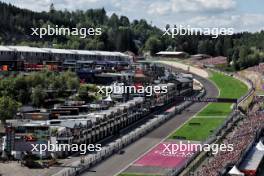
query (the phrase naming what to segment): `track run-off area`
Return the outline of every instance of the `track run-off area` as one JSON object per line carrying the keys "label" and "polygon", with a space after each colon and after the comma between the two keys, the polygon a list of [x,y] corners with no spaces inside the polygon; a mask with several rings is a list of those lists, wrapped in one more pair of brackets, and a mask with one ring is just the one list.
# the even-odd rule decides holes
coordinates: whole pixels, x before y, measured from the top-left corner
{"label": "track run-off area", "polygon": [[[232,103],[211,103],[198,113],[191,119],[186,123],[179,129],[169,137],[173,139],[178,136],[183,138],[187,140],[201,141],[206,139],[217,127],[219,127],[232,111]],[[246,94],[248,90],[248,88],[245,84],[238,80],[232,77],[224,75],[224,74],[216,72],[210,72],[210,76],[209,79],[216,85],[219,90],[219,98],[239,98]],[[196,125],[190,125],[194,123]]]}
{"label": "track run-off area", "polygon": [[[190,156],[195,152],[191,151],[187,151],[182,155],[165,156],[161,148],[164,143],[179,143],[179,141],[186,142],[197,143],[201,143],[205,141],[210,137],[219,126],[221,126],[228,116],[231,114],[234,104],[230,103],[209,103],[201,109],[195,112],[194,115],[178,127],[176,126],[174,131],[164,140],[159,144],[155,146],[150,150],[143,155],[142,155],[131,164],[122,171],[118,176],[148,176],[165,175],[166,171],[173,168],[182,167],[189,154]],[[246,84],[235,78],[224,74],[219,72],[210,71],[198,68],[173,61],[161,61],[161,63],[169,65],[189,72],[200,76],[209,80],[218,90],[218,95],[213,95],[222,98],[236,98],[238,99],[247,93],[249,89]],[[189,108],[190,111],[195,111],[195,109]],[[211,95],[205,95],[209,97]]]}

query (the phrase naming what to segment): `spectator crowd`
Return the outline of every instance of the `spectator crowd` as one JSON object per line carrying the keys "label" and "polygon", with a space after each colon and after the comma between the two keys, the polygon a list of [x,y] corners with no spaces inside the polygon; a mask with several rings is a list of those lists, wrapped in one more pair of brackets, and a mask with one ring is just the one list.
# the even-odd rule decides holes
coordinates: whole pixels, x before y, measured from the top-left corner
{"label": "spectator crowd", "polygon": [[[247,148],[254,140],[256,136],[256,134],[258,130],[263,128],[264,126],[264,112],[259,110],[255,111],[250,111],[247,116],[243,119],[234,127],[232,131],[226,135],[222,142],[224,144],[233,144],[233,146],[234,150],[230,152],[228,151],[221,151],[217,154],[213,156],[208,159],[208,163],[202,165],[200,169],[197,171],[197,175],[200,176],[215,176],[219,175],[222,170],[229,164],[234,164],[241,158],[243,153]],[[263,103],[263,99],[254,99],[255,103],[257,104],[261,102]]]}

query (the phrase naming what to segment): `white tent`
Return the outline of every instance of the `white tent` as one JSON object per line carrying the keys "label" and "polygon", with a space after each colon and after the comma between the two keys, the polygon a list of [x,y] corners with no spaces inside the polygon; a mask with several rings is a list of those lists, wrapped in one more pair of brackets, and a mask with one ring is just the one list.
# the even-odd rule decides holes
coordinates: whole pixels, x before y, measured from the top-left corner
{"label": "white tent", "polygon": [[237,167],[235,165],[229,172],[228,174],[232,176],[244,176],[245,174],[239,171]]}
{"label": "white tent", "polygon": [[262,142],[260,140],[259,142],[256,146],[257,149],[261,151],[264,151],[264,146]]}
{"label": "white tent", "polygon": [[103,100],[107,102],[112,102],[112,99],[110,95],[105,99]]}

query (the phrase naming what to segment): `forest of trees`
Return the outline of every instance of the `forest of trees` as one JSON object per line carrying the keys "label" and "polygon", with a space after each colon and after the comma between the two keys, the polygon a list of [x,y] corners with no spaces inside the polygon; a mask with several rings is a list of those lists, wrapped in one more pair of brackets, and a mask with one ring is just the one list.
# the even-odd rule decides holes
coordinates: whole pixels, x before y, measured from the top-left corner
{"label": "forest of trees", "polygon": [[[152,55],[161,50],[180,51],[184,51],[190,54],[208,54],[214,56],[222,55],[228,57],[228,62],[233,63],[232,66],[235,70],[246,68],[264,61],[264,31],[256,33],[241,33],[230,36],[220,36],[215,39],[210,36],[198,35],[186,36],[177,36],[173,39],[168,36],[163,36],[163,30],[150,24],[144,19],[131,21],[125,16],[117,16],[115,13],[108,17],[104,8],[100,9],[89,9],[85,11],[79,10],[73,11],[63,10],[58,10],[51,4],[49,12],[35,12],[28,10],[18,8],[12,5],[0,2],[0,43],[4,45],[24,45],[44,47],[66,48],[73,49],[103,50],[114,51],[131,51],[137,54],[142,54],[148,52]],[[102,28],[102,35],[98,36],[93,36],[83,39],[77,36],[46,36],[41,39],[35,36],[30,35],[32,32],[30,28],[35,27],[44,27],[48,25],[73,28],[72,27],[82,28],[80,27],[98,27]]]}
{"label": "forest of trees", "polygon": [[71,91],[79,92],[80,84],[79,79],[75,73],[69,71],[57,73],[46,70],[39,72],[33,72],[26,76],[21,74],[16,77],[10,76],[4,78],[0,80],[0,121],[7,119],[13,118],[17,110],[20,106],[29,104],[36,107],[41,107],[47,104],[44,100],[51,99],[62,99],[67,98],[71,95]]}
{"label": "forest of trees", "polygon": [[[20,9],[12,5],[0,2],[0,43],[5,44],[20,44],[34,46],[38,46],[62,48],[81,49],[101,50],[118,51],[131,51],[137,54],[139,52],[143,49],[144,44],[149,37],[153,35],[161,36],[161,30],[150,25],[144,20],[135,20],[131,23],[128,18],[124,16],[119,17],[115,14],[108,17],[104,9],[91,9],[84,11],[78,10],[71,12],[67,10],[62,11],[56,10],[52,4],[49,12],[41,12],[39,13],[24,9]],[[84,27],[87,28],[93,27],[94,28],[98,27],[102,28],[102,35],[98,36],[90,36],[84,39],[77,36],[47,36],[43,39],[30,35],[32,32],[31,28],[38,28],[45,27],[48,25],[53,26],[58,25],[59,27],[80,28]]]}

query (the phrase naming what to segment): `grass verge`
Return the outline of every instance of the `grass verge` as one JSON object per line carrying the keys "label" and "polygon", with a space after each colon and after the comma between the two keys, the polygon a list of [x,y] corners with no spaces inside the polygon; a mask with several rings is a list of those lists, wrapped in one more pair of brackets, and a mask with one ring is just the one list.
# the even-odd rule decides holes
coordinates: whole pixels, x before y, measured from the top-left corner
{"label": "grass verge", "polygon": [[[193,140],[197,141],[204,140],[212,133],[213,133],[215,129],[221,125],[227,116],[231,113],[232,109],[231,103],[210,103],[209,105],[197,114],[180,128],[173,133],[169,138],[174,139],[178,138],[182,138],[188,140]],[[239,98],[244,95],[245,95],[248,90],[247,86],[242,82],[232,77],[227,76],[223,74],[215,72],[212,72],[210,79],[218,88],[220,92],[219,97],[222,98]]]}

